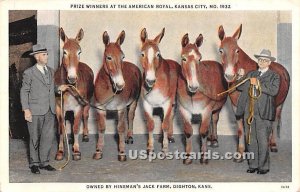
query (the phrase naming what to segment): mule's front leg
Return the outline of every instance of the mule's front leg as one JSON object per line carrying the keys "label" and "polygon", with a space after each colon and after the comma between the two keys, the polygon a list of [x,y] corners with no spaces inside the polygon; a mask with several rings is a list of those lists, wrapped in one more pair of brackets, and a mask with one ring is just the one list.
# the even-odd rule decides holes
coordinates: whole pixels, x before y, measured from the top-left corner
{"label": "mule's front leg", "polygon": [[76,107],[76,109],[74,111],[74,118],[75,116],[73,130],[74,134],[74,138],[73,151],[73,160],[80,160],[81,158],[81,153],[79,149],[79,131],[81,119],[83,113],[83,109],[79,106],[80,107]]}
{"label": "mule's front leg", "polygon": [[105,132],[106,126],[106,111],[98,111],[97,115],[97,119],[98,135],[98,140],[96,146],[96,151],[93,156],[93,159],[97,160],[102,159],[103,155],[104,139]]}
{"label": "mule's front leg", "polygon": [[149,153],[154,151],[154,142],[153,133],[154,127],[153,112],[153,108],[145,99],[143,103],[144,106],[145,116],[147,124],[148,136],[148,138],[147,151],[149,155]]}
{"label": "mule's front leg", "polygon": [[272,130],[271,132],[269,141],[270,149],[271,152],[278,152],[278,150],[276,142],[277,135],[277,131],[278,127],[280,130],[281,122],[281,117],[282,109],[282,105],[276,107],[275,121],[273,122],[272,123]]}
{"label": "mule's front leg", "polygon": [[218,124],[219,118],[220,110],[212,114],[212,123],[211,134],[208,139],[210,142],[210,146],[213,148],[215,148],[219,146],[218,143],[217,127],[217,122]]}
{"label": "mule's front leg", "polygon": [[173,135],[173,127],[174,111],[175,109],[174,108],[176,107],[172,106],[171,113],[169,120],[169,124],[168,135],[168,139],[169,143],[175,143],[175,139]]}
{"label": "mule's front leg", "polygon": [[162,151],[166,154],[168,151],[168,144],[169,142],[168,137],[169,129],[172,129],[173,127],[173,116],[174,116],[172,108],[172,102],[171,104],[169,100],[168,102],[165,102],[163,106],[162,105],[164,116],[164,118],[162,123],[163,137],[163,146]]}
{"label": "mule's front leg", "polygon": [[89,135],[88,125],[89,111],[90,107],[91,106],[87,105],[83,108],[83,134],[82,141],[85,142],[89,142],[89,138],[88,133]]}
{"label": "mule's front leg", "polygon": [[237,151],[240,155],[241,158],[234,158],[234,160],[232,161],[239,163],[243,162],[243,160],[242,156],[245,151],[245,134],[243,122],[243,118],[242,118],[238,120],[237,119],[238,133],[237,131],[238,140]]}
{"label": "mule's front leg", "polygon": [[64,153],[64,136],[66,129],[65,131],[64,121],[62,117],[62,112],[60,107],[56,107],[56,114],[58,122],[58,127],[59,141],[58,150],[56,154],[55,159],[59,161],[63,159]]}
{"label": "mule's front leg", "polygon": [[208,160],[205,155],[207,152],[207,142],[208,130],[211,119],[211,111],[207,109],[208,110],[204,110],[206,111],[202,113],[202,120],[201,124],[199,128],[199,131],[201,139],[201,156],[200,163],[203,163],[208,164]]}
{"label": "mule's front leg", "polygon": [[125,110],[118,111],[118,124],[117,126],[119,138],[119,149],[118,160],[121,161],[126,161],[125,141],[125,129],[127,129],[127,123],[126,118],[127,114],[127,109],[123,109]]}
{"label": "mule's front leg", "polygon": [[137,105],[137,101],[135,101],[129,106],[128,117],[128,128],[127,137],[125,142],[128,144],[133,144],[133,121],[135,116],[135,112]]}
{"label": "mule's front leg", "polygon": [[[240,155],[240,157],[242,157],[242,156],[245,151],[245,134],[243,118],[239,118],[241,119],[237,119],[237,127],[238,125],[237,134],[238,140],[237,147],[237,151]],[[235,157],[233,161],[238,163],[243,162],[243,158],[239,158],[239,159]],[[237,107],[233,106],[234,113],[236,113],[236,108]]]}
{"label": "mule's front leg", "polygon": [[192,116],[192,114],[183,107],[181,106],[179,106],[179,109],[182,117],[184,128],[184,132],[186,139],[185,137],[186,143],[186,147],[185,145],[186,151],[186,159],[183,160],[183,163],[187,165],[191,164],[192,162],[191,156],[192,148],[192,140],[193,130],[191,122]]}

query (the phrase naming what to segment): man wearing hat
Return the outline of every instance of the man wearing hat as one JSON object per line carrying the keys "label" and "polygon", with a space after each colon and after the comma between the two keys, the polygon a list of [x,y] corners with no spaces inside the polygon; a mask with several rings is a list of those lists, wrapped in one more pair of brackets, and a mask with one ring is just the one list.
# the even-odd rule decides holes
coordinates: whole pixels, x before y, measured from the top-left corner
{"label": "man wearing hat", "polygon": [[[246,135],[250,134],[249,133],[249,127],[251,125],[250,140],[250,144],[248,140],[248,151],[254,153],[254,159],[248,159],[249,168],[246,173],[250,173],[265,174],[269,172],[269,136],[271,132],[272,128],[271,122],[275,120],[275,97],[278,93],[280,82],[280,76],[276,73],[269,69],[271,62],[275,61],[275,58],[271,56],[271,52],[269,50],[263,49],[260,54],[253,55],[258,59],[258,70],[252,71],[247,74],[245,78],[250,78],[250,82],[248,81],[236,89],[242,92],[241,93],[238,102],[236,114],[237,119],[244,117],[244,125],[246,128]],[[250,125],[248,125],[247,121],[250,115],[249,108],[251,104],[250,95],[258,98],[254,101],[254,105],[253,112],[254,110],[253,119]],[[250,84],[252,87],[253,85],[252,94],[249,93]],[[261,90],[261,95],[259,95],[259,90]]]}
{"label": "man wearing hat", "polygon": [[[49,157],[52,144],[55,134],[55,129],[54,125],[55,117],[55,99],[54,70],[47,66],[48,58],[48,53],[45,46],[38,44],[33,46],[33,50],[31,54],[35,58],[37,63],[33,66],[24,71],[21,92],[20,92],[22,108],[24,112],[24,117],[27,122],[30,137],[29,146],[30,155],[29,164],[32,173],[39,174],[41,169],[49,171],[56,171],[49,163]],[[58,90],[64,89],[63,85]]]}

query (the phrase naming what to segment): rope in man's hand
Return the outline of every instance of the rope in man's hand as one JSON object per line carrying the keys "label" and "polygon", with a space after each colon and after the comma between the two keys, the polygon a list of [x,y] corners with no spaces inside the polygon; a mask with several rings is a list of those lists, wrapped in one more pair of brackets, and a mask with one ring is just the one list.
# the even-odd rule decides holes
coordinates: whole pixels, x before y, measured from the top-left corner
{"label": "rope in man's hand", "polygon": [[235,90],[236,90],[236,88],[240,86],[249,80],[250,80],[250,86],[248,92],[250,98],[249,105],[249,116],[247,119],[247,123],[249,126],[249,130],[247,136],[247,144],[250,144],[251,126],[252,121],[253,123],[254,115],[254,109],[255,101],[260,97],[262,92],[261,89],[260,81],[256,78],[249,78],[251,77],[244,79],[244,80],[237,84],[232,86],[227,90],[216,95],[219,96],[220,96],[226,93],[229,93]]}

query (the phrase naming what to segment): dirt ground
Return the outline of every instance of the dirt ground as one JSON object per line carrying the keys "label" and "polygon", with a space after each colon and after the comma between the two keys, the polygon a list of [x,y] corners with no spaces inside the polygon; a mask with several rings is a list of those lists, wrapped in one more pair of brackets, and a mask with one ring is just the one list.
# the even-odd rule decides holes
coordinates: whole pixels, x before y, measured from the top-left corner
{"label": "dirt ground", "polygon": [[[9,144],[9,183],[61,182],[156,182],[290,182],[292,179],[292,145],[290,140],[278,140],[279,148],[278,153],[270,153],[270,172],[265,175],[250,174],[246,172],[248,166],[246,160],[241,163],[236,163],[231,160],[210,160],[208,164],[201,164],[199,160],[194,160],[191,165],[184,165],[182,160],[172,159],[157,159],[149,162],[149,159],[144,160],[140,159],[134,160],[129,158],[128,150],[147,150],[147,135],[134,135],[134,144],[127,146],[127,162],[119,162],[117,158],[117,144],[114,135],[106,135],[103,159],[99,160],[92,159],[96,143],[96,135],[90,135],[90,141],[86,143],[80,142],[80,146],[82,155],[81,160],[77,161],[71,160],[67,166],[61,171],[49,172],[42,170],[40,175],[33,175],[28,167],[27,152],[28,154],[27,145],[23,140],[10,139]],[[208,148],[212,152],[216,151],[223,155],[226,152],[235,152],[236,146],[234,136],[219,136],[219,148]],[[176,142],[169,144],[169,152],[184,151],[183,135],[175,135]],[[60,161],[54,160],[58,143],[54,142],[52,147],[50,164],[56,167],[62,166],[66,160]],[[193,136],[193,152],[199,152],[199,136]],[[155,153],[161,152],[161,146],[157,141],[159,136],[155,134]]]}

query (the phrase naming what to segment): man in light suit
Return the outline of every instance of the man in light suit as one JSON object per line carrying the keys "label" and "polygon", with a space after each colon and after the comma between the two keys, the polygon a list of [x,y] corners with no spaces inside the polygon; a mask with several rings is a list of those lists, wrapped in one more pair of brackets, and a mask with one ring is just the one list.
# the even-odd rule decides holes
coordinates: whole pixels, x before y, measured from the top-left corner
{"label": "man in light suit", "polygon": [[[49,157],[52,144],[55,134],[55,129],[54,125],[55,119],[55,88],[53,76],[54,76],[54,70],[47,66],[48,58],[48,53],[45,46],[38,44],[33,46],[32,54],[38,63],[24,71],[21,92],[20,92],[22,108],[24,112],[25,121],[27,121],[30,138],[29,145],[30,156],[29,165],[32,173],[39,174],[41,169],[49,171],[55,171],[56,169],[49,165]],[[58,90],[62,89],[61,86]]]}
{"label": "man in light suit", "polygon": [[244,116],[244,123],[246,130],[246,136],[249,132],[249,126],[246,119],[250,116],[249,109],[249,104],[250,100],[249,89],[250,85],[254,86],[254,90],[251,91],[257,92],[258,85],[260,84],[261,88],[261,94],[254,103],[254,113],[253,120],[251,124],[250,140],[250,144],[248,146],[248,151],[254,153],[254,159],[248,159],[249,168],[246,173],[253,173],[257,171],[257,174],[265,174],[269,172],[269,148],[268,141],[272,128],[271,122],[275,120],[275,97],[278,92],[280,84],[280,76],[269,68],[272,61],[275,61],[275,58],[271,56],[271,51],[263,49],[260,54],[254,56],[258,59],[258,63],[259,69],[255,71],[252,71],[247,74],[246,78],[250,78],[250,82],[248,81],[241,86],[236,89],[242,92],[239,98],[238,102],[236,115],[238,119]]}

